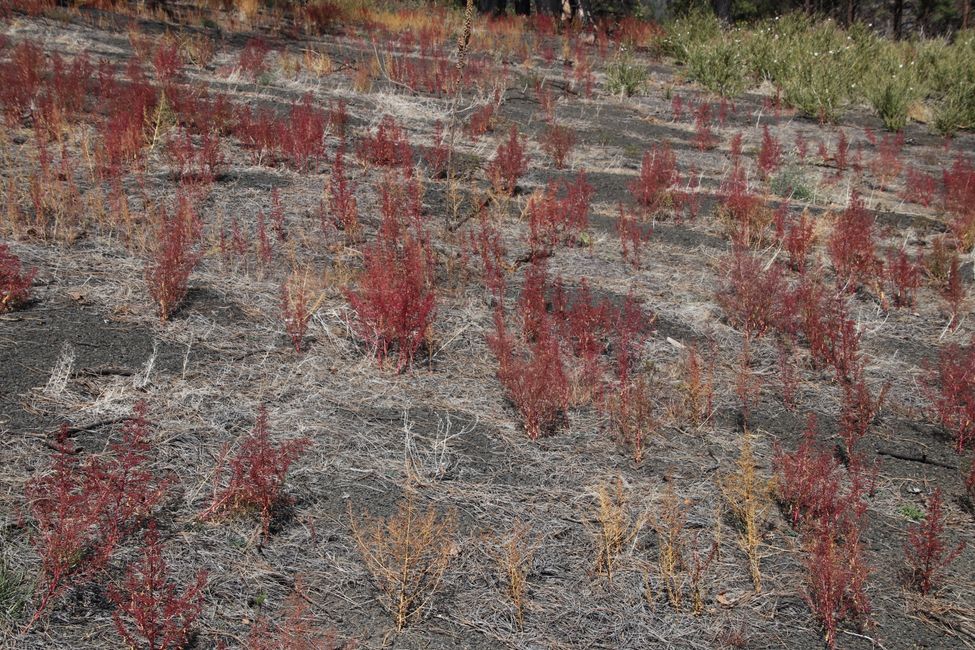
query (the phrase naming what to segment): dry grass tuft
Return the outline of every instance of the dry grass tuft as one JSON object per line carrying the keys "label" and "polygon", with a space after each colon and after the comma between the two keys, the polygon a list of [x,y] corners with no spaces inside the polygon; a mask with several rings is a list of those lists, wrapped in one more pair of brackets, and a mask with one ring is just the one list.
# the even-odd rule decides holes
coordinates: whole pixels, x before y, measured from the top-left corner
{"label": "dry grass tuft", "polygon": [[645,523],[645,517],[641,514],[636,516],[632,513],[627,492],[624,488],[623,479],[618,477],[608,485],[601,485],[596,488],[595,493],[597,504],[595,536],[596,554],[595,569],[597,573],[605,574],[610,582],[627,546],[633,547],[638,536]]}
{"label": "dry grass tuft", "polygon": [[722,493],[737,522],[739,530],[739,545],[748,557],[750,574],[756,592],[760,592],[762,588],[759,548],[762,536],[762,528],[770,503],[768,481],[761,479],[757,473],[750,433],[745,430],[735,471],[721,478],[720,485]]}
{"label": "dry grass tuft", "polygon": [[393,515],[386,519],[372,518],[367,514],[358,523],[350,508],[351,531],[364,561],[380,593],[379,601],[392,614],[397,631],[419,621],[437,592],[449,563],[455,553],[456,513],[450,512],[442,516],[434,507],[421,513],[416,504],[414,495],[409,491]]}

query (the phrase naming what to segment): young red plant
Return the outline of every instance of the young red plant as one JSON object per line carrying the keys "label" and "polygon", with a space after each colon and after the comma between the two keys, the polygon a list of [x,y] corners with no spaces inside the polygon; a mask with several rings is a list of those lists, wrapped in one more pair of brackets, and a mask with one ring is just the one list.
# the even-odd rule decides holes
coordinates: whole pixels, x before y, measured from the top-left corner
{"label": "young red plant", "polygon": [[168,568],[163,555],[164,549],[155,522],[151,521],[145,533],[142,558],[128,567],[122,583],[109,589],[109,598],[117,607],[112,616],[118,633],[129,647],[153,650],[173,650],[185,647],[190,639],[193,626],[203,607],[203,592],[207,582],[207,573],[201,570],[191,585],[184,590],[182,594],[177,594],[177,586],[171,581]]}
{"label": "young red plant", "polygon": [[527,171],[528,161],[524,148],[524,144],[518,133],[516,126],[512,125],[510,129],[508,139],[499,145],[495,155],[487,167],[487,174],[494,190],[497,194],[511,195],[515,192],[519,178]]}
{"label": "young red plant", "polygon": [[417,352],[431,334],[436,308],[436,296],[434,288],[434,261],[430,243],[417,226],[412,233],[396,214],[386,213],[376,240],[363,250],[365,266],[357,288],[346,290],[346,297],[356,316],[355,329],[359,337],[373,348],[381,364],[395,349],[397,356],[397,371],[401,371],[411,364]]}
{"label": "young red plant", "polygon": [[920,523],[909,527],[907,543],[904,549],[910,585],[923,595],[927,595],[937,590],[941,584],[945,571],[965,548],[965,542],[961,541],[953,548],[949,548],[944,539],[944,535],[946,530],[941,489],[937,488],[928,501],[925,519]]}
{"label": "young red plant", "polygon": [[16,255],[12,253],[7,245],[0,243],[0,314],[15,310],[25,305],[30,299],[31,286],[36,273],[36,269],[24,270],[20,260]]}
{"label": "young red plant", "polygon": [[[270,438],[267,409],[262,405],[259,409],[254,429],[240,443],[229,463],[230,477],[226,485],[216,488],[212,503],[200,516],[204,519],[226,512],[257,511],[260,517],[264,538],[268,536],[273,515],[280,506],[288,503],[289,499],[284,493],[284,485],[287,473],[291,466],[312,443],[308,438],[299,438],[276,444]],[[217,468],[215,486],[220,486],[223,469],[222,465]]]}
{"label": "young red plant", "polygon": [[201,254],[196,248],[202,234],[202,223],[189,199],[185,195],[181,195],[178,200],[177,210],[172,216],[168,215],[163,207],[160,212],[158,229],[155,246],[147,263],[145,273],[149,294],[157,305],[160,320],[165,321],[172,315],[186,294],[190,275],[199,261]]}

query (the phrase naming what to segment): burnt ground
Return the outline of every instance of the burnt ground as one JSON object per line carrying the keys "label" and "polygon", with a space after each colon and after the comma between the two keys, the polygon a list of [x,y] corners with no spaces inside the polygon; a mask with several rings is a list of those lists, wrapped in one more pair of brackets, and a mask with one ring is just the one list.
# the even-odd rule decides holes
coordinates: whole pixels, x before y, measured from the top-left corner
{"label": "burnt ground", "polygon": [[[714,130],[719,146],[702,152],[694,144],[693,114],[674,120],[670,96],[680,94],[686,106],[711,100],[667,62],[637,58],[653,67],[645,93],[623,100],[605,95],[603,65],[594,49],[597,94],[557,93],[556,118],[578,134],[568,170],[555,170],[536,142],[545,122],[531,83],[541,77],[557,88],[572,88],[570,67],[532,59],[511,69],[493,130],[474,143],[461,133],[456,139],[463,227],[448,229],[452,187],[444,179],[425,179],[424,211],[438,257],[438,311],[431,357],[399,375],[384,367],[351,335],[351,314],[342,290],[360,264],[360,251],[321,236],[317,212],[338,138],[328,134],[326,159],[301,172],[279,164],[257,164],[233,137],[223,139],[226,167],[200,198],[208,245],[183,304],[170,322],[160,324],[145,290],[142,248],[91,226],[73,243],[10,233],[11,248],[39,272],[31,304],[0,319],[0,456],[3,462],[1,558],[29,597],[39,575],[30,522],[22,517],[24,483],[48,465],[52,433],[67,421],[81,453],[95,453],[114,437],[137,399],[147,399],[154,428],[154,467],[174,485],[158,516],[175,578],[185,582],[202,566],[210,574],[193,648],[242,647],[257,616],[277,617],[299,578],[315,623],[365,647],[454,648],[823,647],[822,635],[803,598],[801,541],[777,507],[771,506],[762,526],[763,591],[755,594],[717,483],[734,465],[742,435],[734,379],[744,337],[728,325],[714,299],[731,244],[715,212],[732,136],[741,131],[746,159],[754,159],[765,123],[783,144],[787,167],[807,192],[790,209],[813,214],[818,239],[813,258],[829,268],[824,244],[833,216],[857,187],[876,216],[882,248],[901,245],[922,255],[946,226],[942,212],[901,199],[902,176],[882,187],[868,167],[875,151],[866,129],[881,135],[880,121],[854,106],[838,125],[825,125],[768,106],[764,92],[746,93]],[[523,275],[527,228],[520,216],[530,194],[552,180],[570,180],[583,168],[595,190],[586,245],[559,248],[548,262],[549,274],[618,302],[631,293],[655,318],[640,364],[654,375],[660,422],[639,465],[615,442],[609,418],[589,405],[571,409],[555,436],[528,440],[495,375],[497,365],[484,339],[492,331],[492,304],[475,271],[459,263],[459,239],[472,229],[477,205],[484,200],[508,250],[511,313]],[[938,487],[945,491],[949,540],[975,542],[975,517],[962,482],[969,463],[929,418],[922,379],[945,345],[970,341],[974,328],[967,312],[952,331],[935,287],[924,284],[915,309],[885,310],[870,291],[850,296],[848,308],[860,327],[871,388],[889,384],[888,400],[860,448],[879,469],[865,521],[872,625],[843,625],[837,645],[852,648],[943,648],[975,645],[973,594],[975,547],[961,553],[936,599],[920,599],[903,586],[903,548],[911,516]],[[344,98],[353,143],[389,113],[404,126],[416,151],[429,146],[435,122],[450,120],[453,99],[411,92],[376,75],[369,90],[355,90],[352,65],[375,56],[371,44],[352,31],[312,38],[269,34],[269,71],[258,84],[233,70],[249,32],[237,24],[218,32],[187,25],[184,32],[209,33],[218,48],[212,64],[186,67],[186,82],[244,103],[284,109],[309,91],[318,105]],[[410,473],[423,505],[458,513],[457,543],[445,579],[424,620],[397,634],[351,536],[350,517],[391,514]],[[706,573],[704,612],[675,611],[655,590],[659,541],[649,525],[634,538],[612,580],[594,573],[595,489],[618,478],[626,485],[632,512],[655,520],[668,484],[687,506],[689,530],[706,539],[720,529],[719,554]],[[292,506],[280,513],[266,542],[254,518],[198,519],[212,498],[214,468],[223,449],[251,427],[259,405],[267,405],[276,438],[310,437],[313,444],[288,476]],[[753,366],[763,391],[750,419],[760,476],[772,477],[774,447],[795,448],[809,413],[816,413],[824,439],[834,443],[840,404],[840,387],[797,351],[798,408],[787,409],[781,397],[774,339],[752,342]],[[645,149],[667,141],[682,168],[700,173],[700,215],[693,220],[656,219],[638,270],[622,261],[614,223]],[[68,592],[28,634],[19,634],[23,619],[0,620],[0,636],[9,648],[119,647],[103,585],[117,577],[138,546],[131,540],[100,579]],[[110,14],[66,13],[60,20],[14,16],[3,26],[8,39],[42,42],[46,52],[126,61],[134,50]],[[266,269],[255,258],[221,260],[217,235],[234,216],[247,231],[269,206],[272,187],[279,189],[290,240]],[[278,316],[279,288],[293,260],[312,271],[325,296],[312,317],[303,355],[292,350]],[[536,549],[528,577],[528,606],[523,630],[516,623],[492,547],[518,520],[529,524]],[[681,389],[682,347],[693,343],[714,363],[715,413],[706,423],[692,427],[671,406]],[[527,137],[530,166],[512,200],[490,201],[484,166],[512,123]],[[901,163],[935,174],[975,146],[975,135],[961,134],[948,144],[914,123],[906,131]],[[166,158],[154,149],[148,154],[144,188],[131,176],[124,181],[134,212],[145,202],[171,202],[176,190]],[[4,180],[25,181],[36,166],[30,128],[16,127],[3,139]],[[379,224],[375,184],[384,174],[347,155],[367,239]],[[862,156],[864,172],[838,171],[815,155],[819,140],[834,148],[841,129]],[[333,73],[285,75],[279,52],[297,54],[311,47],[332,56]],[[179,31],[180,26],[142,18],[131,23],[147,35]],[[791,143],[800,132],[810,139],[808,160],[800,162]],[[483,105],[493,94],[468,92],[457,105]],[[86,128],[83,121],[67,147],[77,153]],[[99,190],[78,165],[82,192]]]}

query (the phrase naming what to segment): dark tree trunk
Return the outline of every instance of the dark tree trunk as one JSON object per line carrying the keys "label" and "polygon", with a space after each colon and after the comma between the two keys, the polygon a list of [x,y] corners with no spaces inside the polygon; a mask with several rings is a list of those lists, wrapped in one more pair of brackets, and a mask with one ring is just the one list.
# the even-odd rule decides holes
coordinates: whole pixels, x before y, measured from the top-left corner
{"label": "dark tree trunk", "polygon": [[731,23],[731,0],[712,0],[713,9],[720,20],[725,23]]}
{"label": "dark tree trunk", "polygon": [[894,0],[892,11],[892,28],[895,39],[900,40],[903,34],[903,24],[904,2],[903,0]]}

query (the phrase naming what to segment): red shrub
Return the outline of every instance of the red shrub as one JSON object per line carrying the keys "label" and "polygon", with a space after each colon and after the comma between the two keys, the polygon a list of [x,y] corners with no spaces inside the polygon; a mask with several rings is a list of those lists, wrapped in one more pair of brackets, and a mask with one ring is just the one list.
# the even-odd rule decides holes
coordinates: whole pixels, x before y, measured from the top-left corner
{"label": "red shrub", "polygon": [[226,162],[220,150],[220,142],[218,136],[207,133],[202,134],[199,139],[199,146],[195,145],[189,131],[185,129],[171,137],[167,142],[165,151],[181,182],[191,182],[206,185],[212,183]]}
{"label": "red shrub", "polygon": [[283,122],[280,137],[280,149],[282,153],[292,164],[297,170],[304,170],[310,162],[323,156],[325,144],[324,139],[327,121],[325,114],[319,109],[312,105],[312,98],[310,93],[306,93],[301,103],[292,106],[289,119]]}
{"label": "red shrub", "polygon": [[174,215],[168,216],[164,208],[161,208],[155,246],[147,263],[145,273],[149,294],[158,306],[160,319],[164,321],[169,318],[186,295],[189,277],[201,257],[195,246],[202,236],[202,223],[189,199],[183,194],[178,200],[178,206]]}
{"label": "red shrub", "polygon": [[711,105],[707,102],[701,102],[698,107],[695,113],[695,145],[702,151],[712,149],[717,145],[716,138],[711,130],[712,114],[712,110]]}
{"label": "red shrub", "polygon": [[527,169],[528,162],[524,149],[524,145],[519,135],[516,127],[512,124],[509,134],[508,140],[499,145],[494,157],[487,167],[487,174],[495,191],[500,194],[512,195],[517,187],[517,182]]}
{"label": "red shrub", "polygon": [[732,242],[737,246],[750,246],[762,242],[767,236],[766,232],[772,220],[772,212],[766,207],[762,198],[753,192],[749,187],[743,166],[735,166],[722,181],[718,191],[722,202],[720,215],[726,223]]}
{"label": "red shrub", "polygon": [[619,216],[616,223],[616,229],[620,239],[621,253],[624,261],[630,264],[636,269],[640,269],[643,245],[650,239],[652,233],[652,227],[645,227],[637,220],[636,216],[628,213],[621,202],[619,208]]}
{"label": "red shrub", "polygon": [[364,161],[374,165],[392,167],[401,166],[405,168],[412,164],[412,150],[404,131],[391,116],[385,115],[381,120],[374,135],[365,135],[359,143],[358,153],[360,158]]}
{"label": "red shrub", "polygon": [[904,143],[904,136],[902,132],[894,134],[887,134],[883,136],[880,142],[876,143],[877,152],[870,165],[872,173],[879,181],[882,188],[886,188],[887,184],[893,179],[899,176],[902,170],[902,164],[900,156]]}
{"label": "red shrub", "polygon": [[443,127],[442,123],[438,121],[435,125],[432,144],[424,153],[424,158],[428,165],[431,177],[441,177],[445,175],[447,171],[447,165],[450,155],[449,144],[444,140]]}
{"label": "red shrub", "polygon": [[928,378],[928,393],[938,422],[954,437],[956,444],[956,452],[960,454],[975,441],[975,338],[969,346],[961,347],[953,344],[943,349],[939,357],[938,367],[930,372]]}
{"label": "red shrub", "polygon": [[215,492],[211,505],[200,515],[202,519],[226,512],[257,511],[260,516],[264,537],[269,535],[272,516],[277,508],[289,502],[289,498],[283,493],[286,476],[290,467],[312,442],[306,438],[295,439],[275,445],[270,439],[267,410],[261,405],[253,431],[241,441],[233,457],[229,461],[230,477],[225,487],[219,488],[224,467],[218,466],[214,482]]}
{"label": "red shrub", "polygon": [[65,424],[58,435],[50,473],[30,479],[26,487],[28,511],[37,526],[32,542],[40,558],[43,577],[39,590],[40,600],[28,627],[38,620],[48,605],[70,587],[87,582],[106,565],[117,545],[134,531],[165,494],[166,483],[156,479],[147,467],[150,452],[149,431],[145,402],[135,405],[133,418],[123,426],[122,441],[110,443],[106,455],[82,462],[68,442],[69,429]]}
{"label": "red shrub", "polygon": [[868,284],[875,280],[882,266],[875,256],[874,219],[866,209],[861,198],[855,192],[851,197],[848,207],[839,215],[828,243],[828,247],[838,285],[852,291],[862,284]]}
{"label": "red shrub", "polygon": [[[553,326],[563,342],[578,362],[571,365],[577,370],[573,375],[581,394],[597,397],[602,389],[601,383],[606,367],[604,357],[608,350],[618,317],[616,308],[607,298],[597,302],[593,298],[587,283],[584,279],[569,303],[562,289],[560,281],[556,284],[552,316],[554,321]],[[633,348],[638,344],[632,340],[637,332],[624,331],[620,336],[628,347]],[[629,364],[632,349],[618,351],[622,356],[621,365]]]}
{"label": "red shrub", "polygon": [[47,85],[46,93],[62,116],[69,119],[81,113],[85,105],[88,81],[93,75],[92,65],[86,54],[77,55],[69,67],[60,56],[56,54],[52,57],[51,76]]}
{"label": "red shrub", "polygon": [[[332,171],[326,185],[329,214],[331,218],[331,224],[341,229],[349,240],[353,240],[357,237],[360,229],[357,206],[357,202],[354,192],[354,186],[346,176],[344,161],[345,150],[342,142],[335,154]],[[328,232],[330,226],[323,218],[322,223],[323,232]]]}
{"label": "red shrub", "polygon": [[805,210],[796,221],[792,221],[785,235],[784,246],[789,255],[790,266],[795,270],[801,273],[805,272],[807,256],[814,243],[814,223],[808,218],[808,214]]}
{"label": "red shrub", "polygon": [[8,245],[0,243],[0,314],[15,310],[25,305],[30,299],[30,291],[37,269],[23,270],[20,259],[10,251]]}
{"label": "red shrub", "polygon": [[671,103],[672,115],[673,122],[679,122],[683,119],[684,108],[683,101],[680,95],[675,93],[673,96]]}
{"label": "red shrub", "polygon": [[542,135],[541,142],[541,147],[549,156],[557,169],[563,169],[570,153],[575,144],[576,140],[574,132],[567,127],[556,124],[553,122],[546,127]]}
{"label": "red shrub", "polygon": [[908,168],[906,174],[904,188],[900,195],[901,199],[907,202],[916,203],[928,207],[933,203],[935,195],[937,192],[938,180],[933,176],[924,172],[918,171],[912,168]]}
{"label": "red shrub", "polygon": [[477,143],[481,136],[493,130],[494,111],[496,107],[494,103],[491,102],[472,112],[465,131],[471,139],[473,143]]}
{"label": "red shrub", "polygon": [[885,269],[885,274],[894,298],[894,306],[899,307],[913,307],[915,303],[915,293],[921,282],[921,263],[916,259],[912,259],[903,248],[897,251],[888,251],[887,262]]}
{"label": "red shrub", "polygon": [[569,387],[559,350],[558,342],[548,326],[547,317],[528,354],[521,354],[512,350],[503,334],[492,340],[492,347],[499,363],[498,377],[508,396],[520,413],[525,430],[531,439],[552,433],[568,408]]}
{"label": "red shrub", "polygon": [[736,248],[731,257],[725,264],[728,276],[727,280],[717,294],[716,299],[725,312],[730,324],[745,333],[747,337],[762,336],[771,328],[776,327],[779,321],[785,287],[781,269],[778,265],[773,264],[766,268],[764,263],[745,249]]}
{"label": "red shrub", "polygon": [[957,327],[957,321],[966,293],[962,282],[959,257],[957,253],[953,253],[948,266],[945,280],[940,292],[942,296],[948,305],[950,317],[949,324]]}
{"label": "red shrub", "polygon": [[151,118],[158,102],[158,92],[147,80],[144,73],[135,60],[131,60],[126,71],[128,79],[123,82],[107,83],[109,94],[105,99],[107,119],[100,125],[102,145],[98,153],[99,167],[102,174],[111,179],[118,178],[132,162],[138,159],[147,143],[146,126],[147,119]]}
{"label": "red shrub", "polygon": [[321,630],[313,622],[314,615],[308,611],[307,597],[302,591],[297,578],[294,592],[288,599],[286,616],[282,622],[272,630],[271,623],[262,616],[252,627],[247,639],[245,647],[249,650],[355,650],[356,646],[354,642],[343,643],[339,641],[334,630]]}
{"label": "red shrub", "polygon": [[294,272],[281,286],[281,312],[286,331],[291,340],[296,352],[301,353],[304,337],[314,308],[311,304],[312,296],[309,291],[307,278]]}
{"label": "red shrub", "polygon": [[910,526],[908,530],[908,539],[904,551],[911,585],[923,595],[927,595],[938,588],[945,571],[965,548],[965,542],[961,541],[950,551],[943,538],[945,527],[941,489],[937,488],[929,500],[924,521],[919,524]]}
{"label": "red shrub", "polygon": [[394,215],[384,215],[383,225],[375,241],[363,251],[365,267],[357,290],[346,290],[347,300],[356,314],[355,328],[358,335],[374,349],[381,364],[395,348],[398,356],[397,370],[401,371],[412,362],[416,353],[430,335],[435,314],[434,261],[429,243],[421,232],[409,233],[399,218]]}
{"label": "red shrub", "polygon": [[181,73],[182,63],[177,42],[163,42],[157,46],[153,55],[152,64],[158,79],[161,83],[165,84],[178,78]]}
{"label": "red shrub", "polygon": [[472,235],[470,244],[472,249],[481,260],[482,280],[485,285],[498,305],[503,300],[505,292],[505,248],[499,231],[488,219],[483,210],[480,215],[480,226],[476,235]]}
{"label": "red shrub", "polygon": [[808,141],[805,133],[800,132],[795,135],[795,151],[800,163],[804,165],[808,152]]}
{"label": "red shrub", "polygon": [[287,239],[287,234],[284,210],[280,198],[280,194],[278,188],[272,188],[271,195],[271,205],[269,214],[273,230],[279,242],[283,244]]}
{"label": "red shrub", "polygon": [[671,192],[679,179],[679,174],[675,155],[667,143],[660,147],[654,147],[649,151],[644,151],[639,177],[629,184],[629,190],[635,201],[651,215],[655,214],[668,204]]}
{"label": "red shrub", "polygon": [[334,129],[334,133],[344,141],[349,117],[345,100],[340,99],[336,102],[329,102],[329,108],[327,114],[327,122],[330,128]]}
{"label": "red shrub", "polygon": [[763,177],[768,178],[776,172],[781,165],[782,157],[782,145],[770,134],[767,124],[763,128],[763,136],[761,145],[758,156],[757,163]]}
{"label": "red shrub", "polygon": [[806,588],[805,597],[813,613],[823,626],[828,647],[835,649],[839,625],[843,620],[852,617],[862,621],[869,616],[870,606],[865,589],[870,570],[864,555],[864,544],[862,538],[861,521],[865,511],[865,504],[858,500],[845,506],[834,523],[818,525],[807,534],[805,544],[807,553],[804,563],[806,571]]}
{"label": "red shrub", "polygon": [[963,251],[971,250],[975,242],[975,168],[970,160],[959,153],[950,170],[943,171],[943,196],[945,209],[953,215],[953,219],[948,225]]}
{"label": "red shrub", "polygon": [[[843,400],[839,424],[839,435],[843,442],[843,451],[852,472],[862,467],[862,458],[858,451],[859,442],[866,436],[873,421],[879,412],[885,399],[889,384],[884,385],[875,399],[872,395],[870,389],[866,382],[862,365],[858,365],[847,380],[841,382],[843,393]],[[856,364],[862,363],[857,359]]]}
{"label": "red shrub", "polygon": [[124,582],[109,589],[109,597],[117,608],[113,613],[113,620],[120,636],[131,647],[146,648],[150,650],[173,650],[184,647],[189,640],[191,629],[203,606],[203,593],[207,580],[207,572],[200,570],[192,584],[181,595],[177,595],[176,585],[171,582],[167,565],[163,556],[163,546],[153,520],[145,533],[142,559],[127,567]]}
{"label": "red shrub", "polygon": [[317,2],[304,5],[301,8],[305,21],[307,31],[318,34],[325,34],[348,18],[347,11],[340,4],[326,0],[322,0]]}
{"label": "red shrub", "polygon": [[23,41],[12,50],[9,60],[0,62],[0,103],[5,113],[8,123],[12,124],[21,120],[29,113],[40,86],[44,69],[43,51],[30,41]]}
{"label": "red shrub", "polygon": [[779,501],[786,507],[791,524],[797,528],[807,520],[817,520],[832,517],[837,506],[836,499],[839,492],[839,462],[827,451],[819,448],[817,444],[817,426],[815,416],[810,414],[801,444],[795,452],[785,452],[777,446],[775,456],[775,464],[777,469],[776,492]]}
{"label": "red shrub", "polygon": [[587,182],[585,172],[580,170],[575,181],[564,187],[566,193],[563,198],[557,198],[558,188],[554,181],[550,182],[544,192],[531,197],[527,209],[529,220],[529,245],[534,255],[546,256],[551,254],[553,248],[561,241],[575,242],[588,226],[588,210],[594,188]]}
{"label": "red shrub", "polygon": [[266,57],[270,50],[267,44],[259,37],[255,37],[248,40],[244,46],[239,57],[238,66],[241,70],[247,74],[254,80],[256,80],[267,71]]}
{"label": "red shrub", "polygon": [[849,145],[845,132],[840,130],[834,159],[838,175],[847,169]]}

